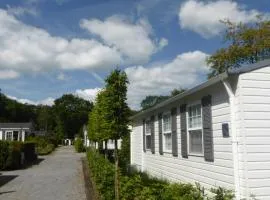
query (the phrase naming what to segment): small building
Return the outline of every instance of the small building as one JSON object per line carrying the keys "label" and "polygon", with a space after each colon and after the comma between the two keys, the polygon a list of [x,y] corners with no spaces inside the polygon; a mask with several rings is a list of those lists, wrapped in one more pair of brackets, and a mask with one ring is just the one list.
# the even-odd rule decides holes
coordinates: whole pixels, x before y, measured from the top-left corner
{"label": "small building", "polygon": [[223,73],[191,89],[169,99],[153,107],[136,114],[132,118],[131,145],[131,164],[140,170],[160,178],[175,181],[190,183],[198,182],[207,189],[219,186],[235,191],[236,200],[247,199],[254,195],[256,199],[270,199],[270,60],[265,60],[255,64]]}
{"label": "small building", "polygon": [[13,141],[20,141],[24,142],[27,136],[31,133],[33,128],[32,123],[0,123],[0,140]]}
{"label": "small building", "polygon": [[[98,149],[98,143],[96,142],[92,142],[94,141],[89,140],[88,135],[87,125],[84,125],[83,127],[83,131],[84,139],[83,137],[84,142],[84,146],[87,147],[93,147],[97,149]],[[109,139],[107,142],[107,149],[110,150],[114,150],[115,146],[114,140]],[[121,149],[122,139],[120,139],[117,141],[118,149]],[[103,149],[105,149],[105,142],[103,142]]]}

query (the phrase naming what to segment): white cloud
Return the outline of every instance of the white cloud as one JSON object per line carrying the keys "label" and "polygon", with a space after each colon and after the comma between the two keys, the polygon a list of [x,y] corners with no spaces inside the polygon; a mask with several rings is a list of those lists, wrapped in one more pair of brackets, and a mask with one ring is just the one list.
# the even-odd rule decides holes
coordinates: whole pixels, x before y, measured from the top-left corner
{"label": "white cloud", "polygon": [[81,98],[82,98],[89,101],[94,101],[96,96],[101,89],[102,88],[94,88],[92,89],[80,89],[76,90],[74,94]]}
{"label": "white cloud", "polygon": [[8,69],[20,72],[30,72],[30,73],[55,69],[91,69],[110,68],[121,63],[122,63],[122,55],[115,48],[107,46],[93,39],[80,39],[74,38],[70,40],[64,39],[65,38],[51,36],[48,32],[42,29],[27,25],[21,22],[4,10],[0,9],[0,48],[2,49],[0,53],[0,69]]}
{"label": "white cloud", "polygon": [[57,75],[57,79],[61,81],[65,81],[70,79],[70,77],[69,77],[63,73],[62,72]]}
{"label": "white cloud", "polygon": [[157,95],[168,94],[172,90],[179,87],[188,88],[195,85],[202,81],[203,77],[209,70],[206,64],[205,60],[208,55],[200,51],[192,51],[194,52],[189,52],[178,55],[175,59],[168,63],[148,68],[142,66],[130,67],[125,70],[128,76],[130,83],[128,90],[128,102],[131,107],[138,110],[141,100],[143,99],[148,95]]}
{"label": "white cloud", "polygon": [[119,16],[113,16],[108,18],[103,21],[97,19],[93,19],[87,20],[85,19],[81,20],[80,26],[88,31],[92,34],[97,35],[108,45],[114,47],[119,51],[125,56],[127,57],[130,62],[134,62],[141,63],[147,62],[152,54],[153,54],[168,44],[167,40],[163,38],[159,41],[155,42],[152,38],[154,37],[152,32],[152,28],[146,19],[142,19],[134,23],[130,22],[126,18]]}
{"label": "white cloud", "polygon": [[49,97],[45,99],[38,101],[34,101],[27,99],[14,97],[14,96],[7,95],[8,98],[15,100],[23,104],[38,105],[46,105],[50,106],[54,105],[54,99],[51,97]]}
{"label": "white cloud", "polygon": [[219,34],[224,29],[224,25],[219,21],[221,20],[228,19],[234,22],[241,22],[245,23],[257,21],[256,20],[257,15],[264,14],[254,9],[250,10],[246,10],[244,6],[242,6],[235,2],[229,0],[207,1],[188,0],[180,6],[179,16],[180,24],[181,28],[191,30],[201,35],[206,38],[208,38]]}
{"label": "white cloud", "polygon": [[27,15],[25,14],[36,16],[38,15],[38,12],[36,8],[34,7],[28,7],[30,6],[24,7],[20,6],[16,7],[13,7],[9,5],[7,5],[7,12],[12,15],[18,16]]}
{"label": "white cloud", "polygon": [[[151,27],[146,20],[141,20],[133,24],[121,18],[117,17],[108,18],[103,22],[95,19],[91,20],[81,20],[81,27],[89,29],[95,34],[101,35],[103,43],[95,39],[87,39],[73,38],[69,40],[62,37],[51,36],[46,30],[29,25],[20,21],[6,10],[0,9],[0,47],[3,51],[0,51],[0,70],[12,70],[18,73],[36,73],[44,71],[59,69],[65,70],[76,69],[99,70],[110,69],[116,66],[131,64],[141,64],[147,61],[151,55],[168,44],[167,40],[163,38],[159,40],[152,38],[152,32]],[[109,27],[110,31],[106,31]],[[23,11],[18,12],[18,14]]]}
{"label": "white cloud", "polygon": [[12,70],[0,70],[0,80],[3,79],[12,79],[17,78],[21,75],[17,72]]}

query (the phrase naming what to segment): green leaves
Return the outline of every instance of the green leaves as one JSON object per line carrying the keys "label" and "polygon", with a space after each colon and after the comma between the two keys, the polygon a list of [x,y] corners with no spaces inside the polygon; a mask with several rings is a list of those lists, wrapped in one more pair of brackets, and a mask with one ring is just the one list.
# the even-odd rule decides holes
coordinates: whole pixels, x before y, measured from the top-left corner
{"label": "green leaves", "polygon": [[88,124],[89,136],[90,140],[97,141],[105,141],[109,139],[119,139],[123,137],[128,134],[128,120],[130,113],[130,111],[126,102],[127,96],[127,87],[128,81],[126,73],[120,70],[116,69],[105,79],[106,84],[104,89],[98,93],[93,110],[89,115],[89,120]]}
{"label": "green leaves", "polygon": [[221,21],[228,27],[224,35],[224,40],[228,46],[224,48],[219,49],[212,55],[207,59],[207,64],[211,67],[211,71],[208,77],[210,78],[219,74],[225,71],[230,68],[236,68],[240,67],[245,64],[251,64],[270,57],[270,21],[263,21],[259,16],[257,22],[253,24],[244,24],[242,23],[236,24],[229,21]]}

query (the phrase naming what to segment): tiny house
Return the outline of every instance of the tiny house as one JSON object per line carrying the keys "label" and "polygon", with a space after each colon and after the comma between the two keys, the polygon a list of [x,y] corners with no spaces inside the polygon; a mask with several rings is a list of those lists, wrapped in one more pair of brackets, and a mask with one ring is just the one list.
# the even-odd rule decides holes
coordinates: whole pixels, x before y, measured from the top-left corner
{"label": "tiny house", "polygon": [[237,199],[248,199],[253,195],[258,199],[270,199],[270,60],[265,60],[255,64],[237,69],[230,70],[199,85],[137,114],[132,117],[131,146],[131,164],[139,170],[146,172],[153,176],[172,181],[192,183],[198,182],[207,189],[220,186],[234,191]]}
{"label": "tiny house", "polygon": [[32,129],[33,128],[32,123],[0,123],[0,140],[13,141],[20,141],[24,142],[26,137],[31,133]]}

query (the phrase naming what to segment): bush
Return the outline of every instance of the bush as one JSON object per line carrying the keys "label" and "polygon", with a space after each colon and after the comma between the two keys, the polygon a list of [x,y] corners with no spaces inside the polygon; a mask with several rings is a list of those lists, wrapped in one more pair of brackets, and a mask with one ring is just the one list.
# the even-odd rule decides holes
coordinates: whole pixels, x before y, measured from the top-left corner
{"label": "bush", "polygon": [[35,143],[38,155],[46,155],[50,154],[54,150],[57,145],[56,143],[57,143],[52,137],[40,136],[37,136],[33,137],[28,137],[27,140],[28,142]]}
{"label": "bush", "polygon": [[85,150],[85,146],[84,148],[83,140],[79,137],[75,140],[75,144],[73,145],[75,145],[75,149],[78,153],[86,151]]}
{"label": "bush", "polygon": [[5,141],[0,141],[0,170],[3,170],[4,169],[6,165],[6,161],[8,157],[9,153],[9,142]]}
{"label": "bush", "polygon": [[[123,174],[119,174],[120,180],[120,199],[123,200],[190,200],[201,200],[208,198],[204,196],[204,191],[198,184],[195,186],[191,184],[175,183],[170,183],[166,181],[155,178],[149,177],[146,173],[135,173],[124,176]],[[100,195],[100,199],[109,200],[114,199],[114,165],[107,160],[103,155],[99,154],[95,149],[88,149],[87,156],[92,178]],[[232,200],[234,196],[230,191],[220,188],[211,190],[216,194],[213,200]]]}
{"label": "bush", "polygon": [[10,142],[8,147],[9,153],[8,151],[8,156],[5,165],[4,169],[19,169],[22,165],[21,158],[21,154],[23,151],[23,143],[13,141],[15,142]]}
{"label": "bush", "polygon": [[91,150],[87,152],[87,156],[89,165],[91,172],[92,178],[95,183],[101,198],[105,200],[114,199],[114,165],[111,163],[95,150]]}
{"label": "bush", "polygon": [[30,162],[32,162],[36,160],[37,159],[37,155],[35,149],[36,144],[33,142],[27,142],[25,143],[24,144],[24,150],[23,148],[24,153],[25,161],[29,163]]}

